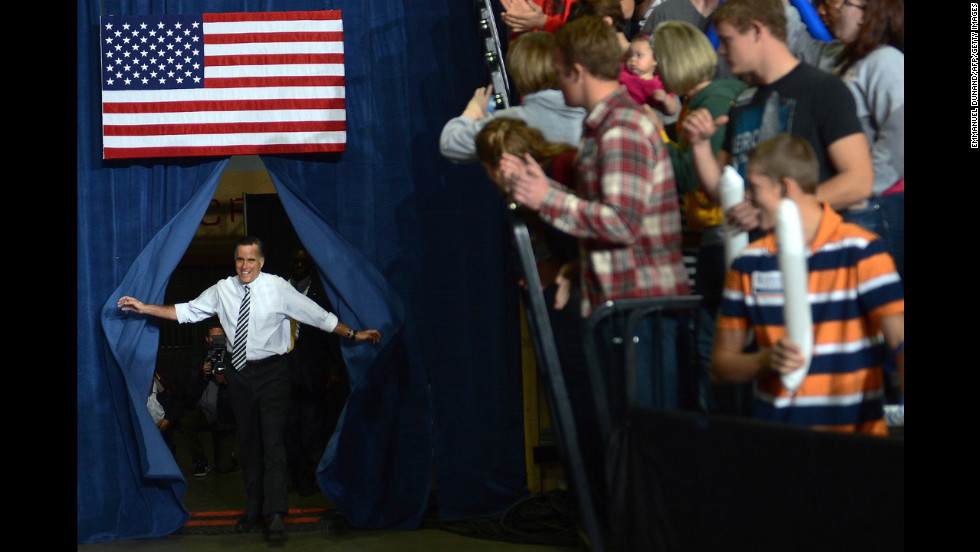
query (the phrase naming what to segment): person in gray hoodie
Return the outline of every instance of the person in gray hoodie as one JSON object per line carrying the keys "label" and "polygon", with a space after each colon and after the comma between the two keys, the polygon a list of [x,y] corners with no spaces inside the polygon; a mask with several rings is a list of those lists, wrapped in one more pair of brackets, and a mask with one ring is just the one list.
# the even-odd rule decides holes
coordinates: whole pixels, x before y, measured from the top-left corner
{"label": "person in gray hoodie", "polygon": [[899,274],[904,278],[904,5],[902,0],[845,0],[837,10],[833,28],[828,29],[836,38],[828,43],[814,39],[807,30],[798,11],[788,0],[784,0],[787,19],[788,44],[792,52],[803,61],[840,76],[854,96],[861,125],[870,147],[874,173],[873,194],[871,198],[842,212],[845,221],[855,223],[882,236],[895,260]]}
{"label": "person in gray hoodie", "polygon": [[487,109],[493,92],[491,86],[478,88],[462,113],[447,122],[440,135],[440,153],[454,163],[467,163],[477,161],[475,137],[488,122],[500,116],[524,120],[530,127],[538,129],[548,142],[577,146],[582,133],[582,122],[586,114],[584,108],[567,106],[561,91],[557,89],[553,60],[554,37],[550,32],[538,31],[523,34],[511,43],[506,58],[506,67],[516,90],[522,98],[521,104],[489,113]]}

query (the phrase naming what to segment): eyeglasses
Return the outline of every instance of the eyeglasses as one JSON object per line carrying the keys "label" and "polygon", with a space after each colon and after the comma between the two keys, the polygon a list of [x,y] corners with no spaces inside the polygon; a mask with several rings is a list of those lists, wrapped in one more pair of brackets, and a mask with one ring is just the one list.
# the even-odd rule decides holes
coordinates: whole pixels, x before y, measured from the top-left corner
{"label": "eyeglasses", "polygon": [[865,11],[866,7],[866,5],[860,5],[852,3],[850,0],[843,0],[842,5],[841,3],[841,8],[848,6],[854,7],[862,11]]}

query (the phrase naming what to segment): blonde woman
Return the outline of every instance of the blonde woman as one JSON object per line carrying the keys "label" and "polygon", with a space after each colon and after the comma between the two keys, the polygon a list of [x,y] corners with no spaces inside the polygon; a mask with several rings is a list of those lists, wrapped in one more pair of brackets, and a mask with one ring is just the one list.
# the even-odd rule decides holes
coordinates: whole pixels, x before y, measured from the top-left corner
{"label": "blonde woman", "polygon": [[[721,391],[709,385],[709,372],[714,330],[715,313],[720,305],[725,269],[723,219],[721,207],[712,203],[700,188],[684,135],[681,132],[680,143],[668,142],[667,144],[681,201],[685,229],[684,238],[685,256],[693,255],[697,258],[694,279],[694,291],[703,297],[699,323],[698,352],[700,375],[700,401],[703,408],[716,412]],[[654,31],[653,46],[659,74],[667,91],[681,97],[681,110],[677,126],[679,129],[687,113],[700,109],[707,109],[714,120],[728,113],[734,99],[747,86],[742,81],[734,79],[714,79],[718,57],[708,38],[700,29],[685,21],[674,20],[660,23]],[[723,125],[711,138],[712,155],[717,156],[725,133]]]}

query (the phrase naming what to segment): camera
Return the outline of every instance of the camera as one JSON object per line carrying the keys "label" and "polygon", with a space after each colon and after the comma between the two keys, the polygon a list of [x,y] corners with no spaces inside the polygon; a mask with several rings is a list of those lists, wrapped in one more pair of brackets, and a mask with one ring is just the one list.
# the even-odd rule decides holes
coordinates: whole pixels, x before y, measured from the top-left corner
{"label": "camera", "polygon": [[215,335],[211,337],[212,342],[207,354],[205,362],[211,364],[213,375],[219,375],[224,373],[226,369],[225,357],[226,349],[226,336],[222,335]]}

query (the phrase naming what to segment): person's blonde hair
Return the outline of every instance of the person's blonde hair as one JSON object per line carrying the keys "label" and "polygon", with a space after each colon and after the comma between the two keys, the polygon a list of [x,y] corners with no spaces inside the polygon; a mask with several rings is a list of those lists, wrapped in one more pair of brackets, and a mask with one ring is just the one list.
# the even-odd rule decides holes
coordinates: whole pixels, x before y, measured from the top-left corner
{"label": "person's blonde hair", "polygon": [[553,63],[554,37],[551,33],[543,31],[536,31],[521,34],[509,45],[505,60],[508,73],[518,93],[524,95],[556,87],[556,77]]}
{"label": "person's blonde hair", "polygon": [[658,72],[667,90],[679,95],[683,95],[702,82],[709,81],[714,77],[717,64],[717,54],[707,37],[700,29],[685,21],[673,20],[661,23],[655,28],[652,43],[654,58],[657,63]]}
{"label": "person's blonde hair", "polygon": [[761,173],[775,182],[780,182],[782,178],[787,177],[793,179],[804,193],[814,194],[819,183],[819,164],[815,153],[811,145],[804,139],[785,132],[759,144],[748,155],[748,165],[755,172]]}

